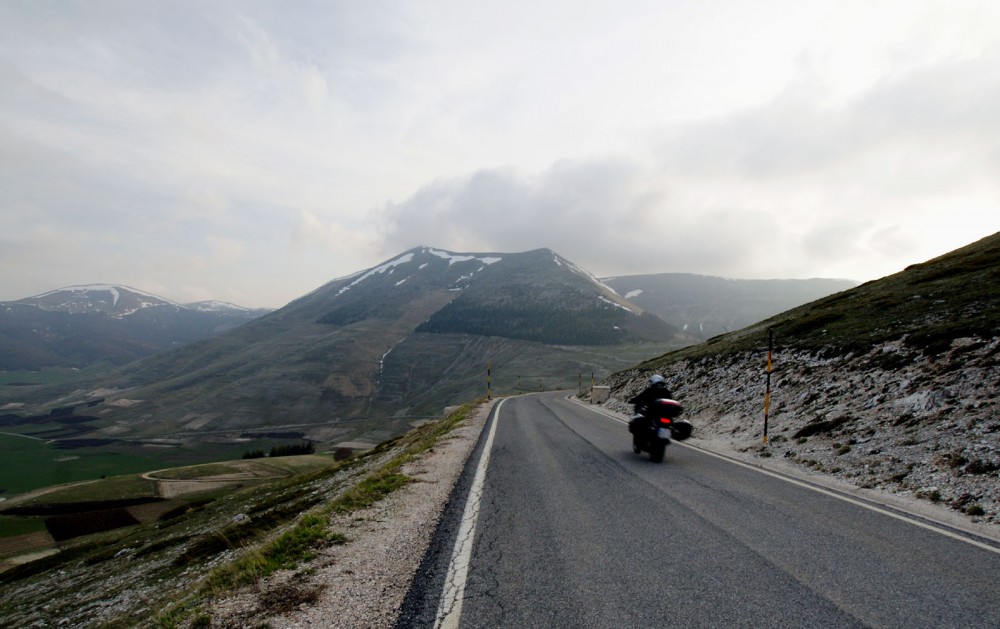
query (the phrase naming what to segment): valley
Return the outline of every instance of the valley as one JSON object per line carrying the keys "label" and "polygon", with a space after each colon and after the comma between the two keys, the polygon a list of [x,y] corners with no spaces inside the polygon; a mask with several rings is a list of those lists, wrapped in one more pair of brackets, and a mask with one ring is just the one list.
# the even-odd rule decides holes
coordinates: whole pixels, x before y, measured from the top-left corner
{"label": "valley", "polygon": [[[0,579],[15,602],[0,610],[3,619],[114,619],[133,614],[140,626],[283,615],[341,599],[336,587],[355,588],[353,579],[376,579],[358,562],[357,573],[317,582],[311,577],[335,548],[345,563],[357,554],[377,552],[377,529],[347,515],[390,497],[426,469],[419,461],[479,406],[451,402],[559,389],[586,399],[593,383],[610,387],[605,411],[629,412],[626,402],[656,372],[666,376],[696,429],[691,443],[756,465],[843,484],[885,502],[925,503],[936,517],[987,538],[994,537],[1000,514],[995,383],[998,377],[999,234],[889,277],[807,303],[727,334],[696,343],[668,323],[635,326],[633,306],[590,277],[527,273],[555,254],[543,251],[459,306],[478,325],[490,325],[489,307],[517,295],[530,279],[548,298],[511,311],[535,316],[534,339],[476,333],[451,315],[433,318],[462,293],[448,287],[502,268],[501,262],[451,270],[451,258],[414,251],[366,273],[339,280],[291,305],[225,334],[100,374],[66,371],[8,374],[3,387],[1,447],[24,469],[56,469],[69,476],[7,478],[9,500],[0,501]],[[616,343],[560,344],[547,335],[545,321],[564,326],[564,316],[545,317],[554,306],[610,308],[632,332]],[[776,338],[769,439],[764,444],[760,417],[769,330]],[[243,453],[301,441],[317,445],[318,455],[240,460]],[[398,277],[397,272],[428,269],[434,258],[446,275]],[[625,434],[608,437],[613,457],[628,456]],[[425,282],[430,294],[396,295],[393,288]],[[405,582],[416,569],[413,558],[389,571]],[[376,513],[377,522],[404,522],[412,512]],[[177,587],[175,596],[152,594],[165,581]],[[67,605],[70,592],[84,593],[87,605]],[[26,603],[40,596],[54,602],[40,610]],[[353,539],[340,531],[370,531],[374,538]],[[98,566],[113,566],[125,572],[108,579]],[[45,489],[26,489],[56,479],[65,484]]]}
{"label": "valley", "polygon": [[[351,276],[332,281],[276,311],[258,316],[236,328],[119,366],[80,369],[51,380],[23,372],[8,372],[0,382],[0,418],[13,432],[46,439],[54,449],[76,448],[81,459],[143,456],[174,464],[223,459],[242,447],[259,447],[255,437],[307,440],[329,450],[348,444],[368,448],[442,415],[445,408],[487,394],[501,395],[528,391],[582,388],[613,372],[690,342],[664,321],[633,306],[589,274],[547,249],[515,254],[455,254],[422,246]],[[120,305],[126,311],[105,313],[110,319],[137,317],[123,290],[90,287],[34,301],[71,311],[92,307],[96,298],[104,311]],[[37,461],[55,475],[73,467],[55,463],[55,451]],[[146,304],[150,297],[138,295],[132,301]]]}

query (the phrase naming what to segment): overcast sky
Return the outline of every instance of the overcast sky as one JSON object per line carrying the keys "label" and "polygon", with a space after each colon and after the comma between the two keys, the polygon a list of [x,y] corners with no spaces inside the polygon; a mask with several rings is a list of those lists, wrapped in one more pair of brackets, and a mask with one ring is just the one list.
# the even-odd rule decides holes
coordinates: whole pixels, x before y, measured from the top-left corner
{"label": "overcast sky", "polygon": [[89,1],[1,0],[0,5],[0,300],[14,300],[75,283],[121,283],[183,302],[214,298],[249,306],[278,307],[332,279],[365,269],[418,244],[462,252],[509,252],[548,247],[600,276],[688,271],[733,278],[879,278],[1000,231],[1000,3],[967,1],[568,0],[440,1]]}

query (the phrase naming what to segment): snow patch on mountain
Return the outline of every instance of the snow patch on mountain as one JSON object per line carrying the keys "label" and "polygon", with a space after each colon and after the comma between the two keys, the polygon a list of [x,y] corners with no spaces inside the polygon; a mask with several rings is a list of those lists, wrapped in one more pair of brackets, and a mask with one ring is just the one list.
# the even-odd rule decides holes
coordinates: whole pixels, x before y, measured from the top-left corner
{"label": "snow patch on mountain", "polygon": [[183,309],[185,307],[162,297],[126,286],[106,284],[90,284],[65,287],[19,301],[47,311],[59,311],[71,313],[102,312],[116,318],[123,318],[145,308],[165,305]]}
{"label": "snow patch on mountain", "polygon": [[619,309],[625,310],[633,314],[636,314],[633,310],[623,305],[613,301],[603,296],[598,296],[599,300]]}
{"label": "snow patch on mountain", "polygon": [[237,312],[246,313],[251,309],[227,302],[215,300],[209,300],[193,303],[185,304],[186,307],[195,310],[205,312]]}
{"label": "snow patch on mountain", "polygon": [[[553,252],[553,261],[559,266],[564,266],[573,272],[589,281],[598,287],[604,293],[611,296],[619,296],[619,294],[611,287],[588,271]],[[604,297],[600,298],[608,303],[634,314],[639,314],[625,305]]]}
{"label": "snow patch on mountain", "polygon": [[413,261],[414,254],[411,252],[403,255],[380,266],[374,268],[363,274],[349,284],[339,290],[338,295],[345,293],[353,287],[359,284],[365,280],[375,275],[385,273],[392,273],[396,267]]}
{"label": "snow patch on mountain", "polygon": [[477,260],[486,265],[491,265],[502,260],[502,257],[481,257],[471,254],[457,254],[431,248],[426,248],[423,250],[432,255],[445,259],[449,261],[449,266],[456,263],[465,262],[473,260]]}
{"label": "snow patch on mountain", "polygon": [[[454,281],[453,286],[448,290],[462,290],[461,282],[466,282],[482,271],[488,266],[501,261],[502,257],[490,256],[480,256],[473,254],[457,254],[424,246],[419,252],[429,254],[447,260],[450,266],[460,263],[474,261],[480,262],[481,266],[469,273],[462,274]],[[337,294],[339,296],[369,278],[382,273],[391,274],[400,266],[414,261],[414,252],[410,252],[359,275],[353,281],[340,289]],[[410,279],[410,275],[394,283],[396,286],[400,286]],[[430,264],[425,262],[418,266],[417,270],[422,270]]]}

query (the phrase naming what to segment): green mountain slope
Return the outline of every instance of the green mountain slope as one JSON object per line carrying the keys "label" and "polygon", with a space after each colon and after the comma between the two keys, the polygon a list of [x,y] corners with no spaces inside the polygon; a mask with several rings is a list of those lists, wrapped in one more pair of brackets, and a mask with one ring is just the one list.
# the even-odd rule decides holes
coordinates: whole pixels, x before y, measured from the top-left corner
{"label": "green mountain slope", "polygon": [[551,344],[608,345],[640,340],[669,341],[677,331],[655,317],[645,316],[634,305],[626,303],[591,276],[549,250],[542,249],[522,254],[506,263],[484,270],[482,281],[472,285],[418,328],[417,332],[470,334],[510,338]]}
{"label": "green mountain slope", "polygon": [[486,393],[488,365],[498,374],[497,386],[509,392],[531,388],[577,387],[585,376],[604,376],[612,370],[659,353],[670,346],[673,330],[653,316],[643,314],[584,272],[547,249],[518,254],[457,254],[424,247],[408,251],[378,266],[329,283],[282,308],[227,333],[128,365],[110,374],[57,387],[20,387],[3,402],[17,407],[17,416],[48,414],[54,408],[73,408],[84,417],[76,425],[76,439],[170,439],[178,447],[191,440],[238,439],[244,431],[282,431],[329,444],[361,438],[374,443],[399,434],[429,415],[439,416],[445,407]]}

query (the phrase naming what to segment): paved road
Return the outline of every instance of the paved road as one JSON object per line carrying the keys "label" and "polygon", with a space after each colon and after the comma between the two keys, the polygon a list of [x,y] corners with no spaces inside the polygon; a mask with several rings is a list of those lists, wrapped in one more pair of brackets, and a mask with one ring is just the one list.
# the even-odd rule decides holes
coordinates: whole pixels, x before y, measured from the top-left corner
{"label": "paved road", "polygon": [[[937,531],[677,444],[670,447],[663,465],[632,453],[626,426],[552,393],[505,399],[487,425],[405,605],[400,626],[434,626],[443,591],[457,593],[459,605],[447,597],[445,607],[453,612],[443,626],[480,627],[1000,627],[1000,549],[985,540],[964,541]],[[467,571],[458,588],[443,589],[447,577],[456,580],[453,553],[477,467],[495,424],[475,527]]]}

